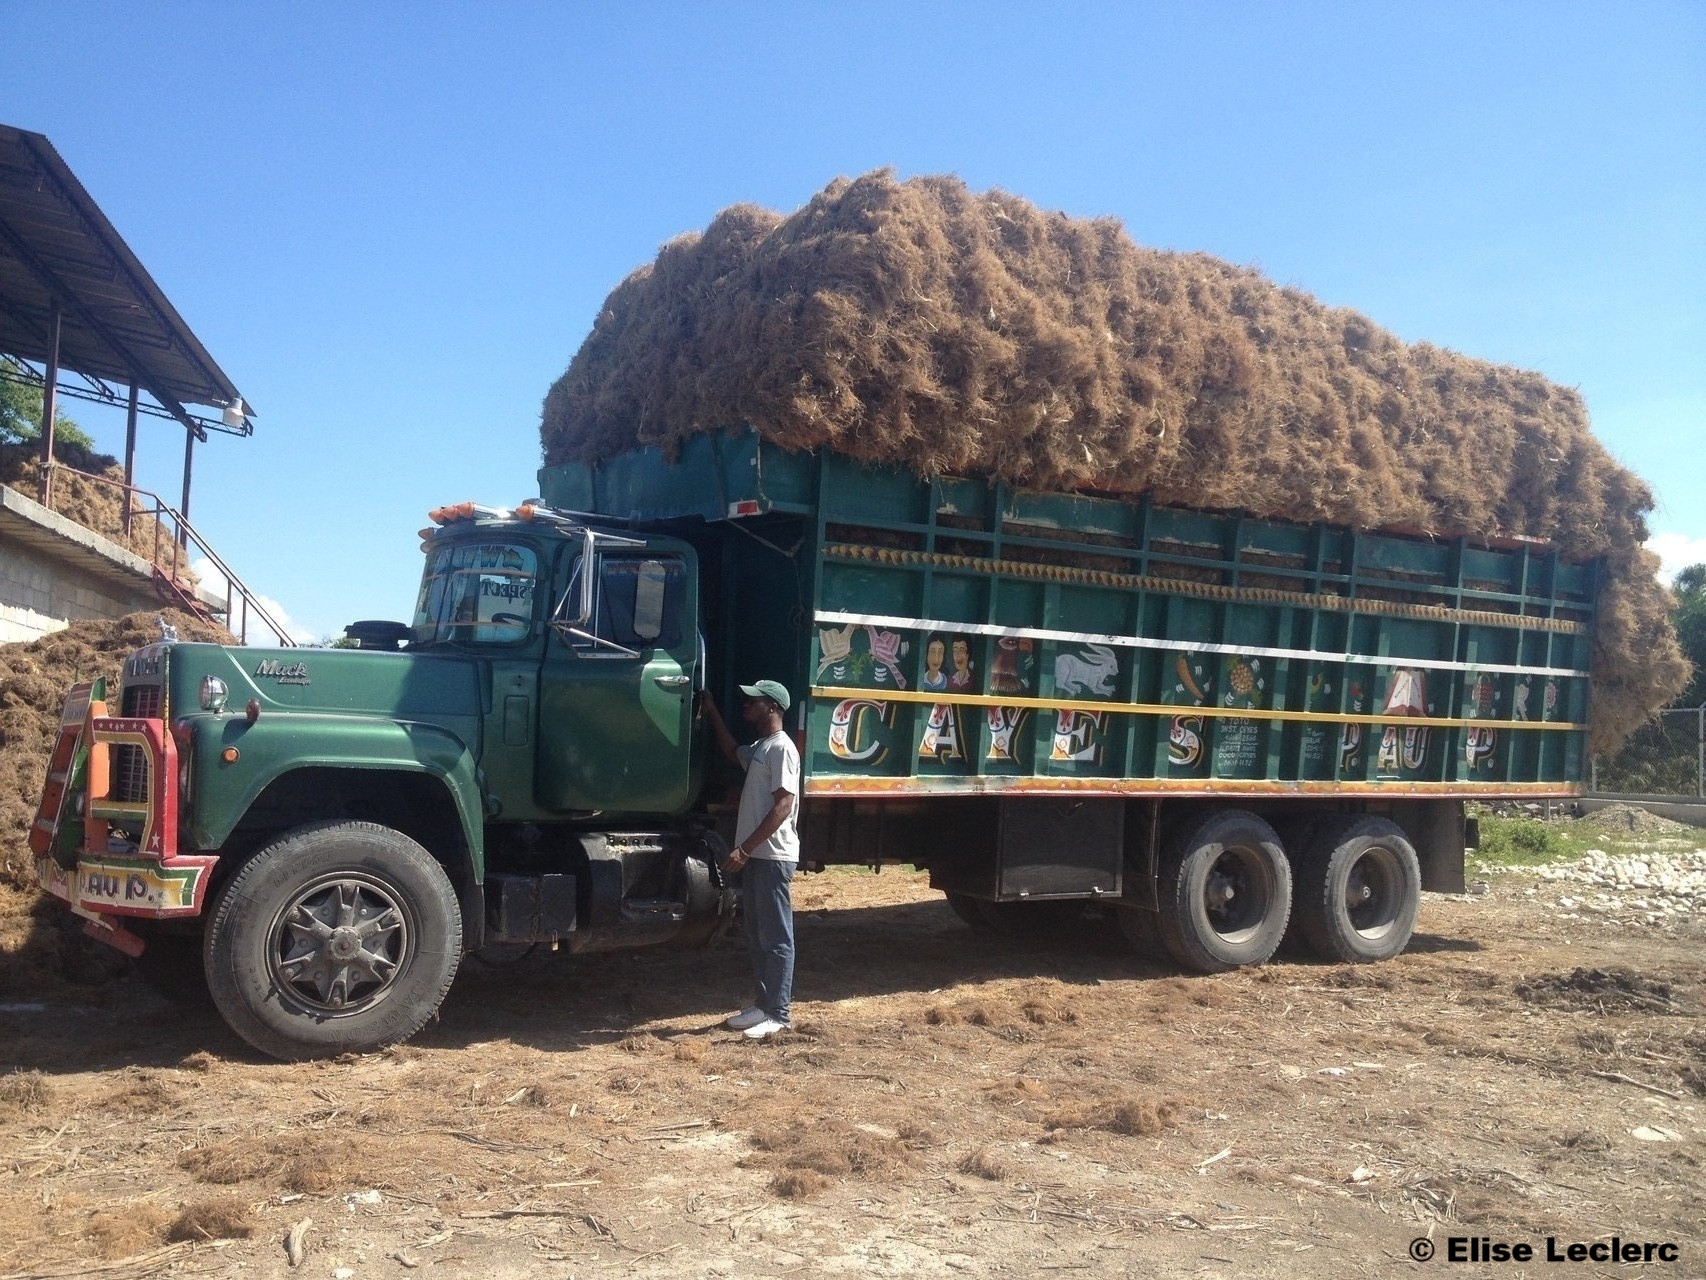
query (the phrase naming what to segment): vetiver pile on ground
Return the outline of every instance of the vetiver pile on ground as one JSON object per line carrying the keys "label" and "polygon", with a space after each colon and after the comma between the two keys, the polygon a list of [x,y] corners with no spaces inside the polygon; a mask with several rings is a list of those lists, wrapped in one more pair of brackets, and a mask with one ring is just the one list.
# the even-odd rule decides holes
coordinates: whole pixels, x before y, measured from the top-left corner
{"label": "vetiver pile on ground", "polygon": [[26,849],[28,828],[40,795],[61,709],[72,684],[104,676],[115,689],[122,662],[131,652],[162,638],[157,619],[164,617],[182,640],[236,643],[224,629],[174,609],[136,612],[116,621],[84,620],[35,641],[0,645],[0,882],[33,889],[36,877]]}
{"label": "vetiver pile on ground", "polygon": [[32,925],[31,911],[51,901],[38,896],[34,860],[26,844],[66,694],[73,684],[103,675],[114,689],[123,659],[136,649],[160,639],[159,616],[175,627],[180,639],[235,643],[223,629],[179,611],[168,610],[135,612],[117,621],[86,620],[32,642],[0,645],[0,958],[0,997],[49,991],[61,977],[74,977],[83,967],[87,948],[75,941],[77,920],[64,910],[46,909]]}
{"label": "vetiver pile on ground", "polygon": [[1653,495],[1593,438],[1581,396],[1536,374],[1397,339],[1363,317],[1209,256],[1141,248],[1114,219],[1076,220],[999,191],[976,195],[952,177],[899,180],[884,171],[832,184],[791,217],[740,204],[720,213],[703,234],[680,236],[611,292],[588,338],[546,398],[541,432],[546,464],[604,458],[640,444],[672,449],[691,434],[747,424],[786,448],[825,449],[925,472],[995,476],[1020,485],[1150,495],[1157,502],[1370,528],[1412,528],[1439,537],[1509,534],[1548,539],[1573,558],[1605,557],[1594,665],[1595,748],[1607,750],[1683,688],[1688,670],[1668,623],[1669,595],[1654,577],[1657,560],[1641,548]]}

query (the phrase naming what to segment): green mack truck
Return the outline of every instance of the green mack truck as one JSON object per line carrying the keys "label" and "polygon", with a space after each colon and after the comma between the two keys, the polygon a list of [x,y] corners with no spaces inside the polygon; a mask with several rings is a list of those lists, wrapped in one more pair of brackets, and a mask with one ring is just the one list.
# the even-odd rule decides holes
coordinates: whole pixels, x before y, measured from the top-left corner
{"label": "green mack truck", "polygon": [[719,871],[731,809],[697,709],[701,693],[733,716],[737,684],[777,677],[796,695],[788,720],[804,758],[802,841],[808,863],[916,864],[971,926],[1004,932],[1091,910],[1195,972],[1266,962],[1287,932],[1332,961],[1378,961],[1405,948],[1423,889],[1462,891],[1468,798],[1575,796],[1583,779],[1596,570],[1537,543],[1361,532],[862,466],[835,454],[787,453],[750,432],[698,437],[671,461],[652,450],[540,472],[541,497],[508,511],[466,504],[433,512],[415,618],[350,627],[360,648],[274,650],[163,642],[131,655],[117,687],[73,691],[33,839],[43,885],[86,919],[89,932],[138,957],[194,954],[220,1013],[256,1049],[286,1059],[369,1049],[409,1037],[436,1011],[465,953],[496,944],[542,943],[575,951],[713,942],[736,907]]}

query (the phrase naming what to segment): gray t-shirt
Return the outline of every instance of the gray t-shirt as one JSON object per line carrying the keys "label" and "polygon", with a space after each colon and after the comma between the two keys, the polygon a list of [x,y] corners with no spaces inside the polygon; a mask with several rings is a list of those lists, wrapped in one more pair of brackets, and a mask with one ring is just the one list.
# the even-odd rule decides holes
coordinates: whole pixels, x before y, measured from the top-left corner
{"label": "gray t-shirt", "polygon": [[800,793],[800,758],[795,745],[785,732],[779,731],[755,743],[737,748],[737,754],[746,771],[737,817],[736,843],[743,843],[763,822],[773,808],[775,791],[785,789],[795,797],[795,807],[776,833],[751,851],[751,858],[791,862],[799,860],[797,825]]}

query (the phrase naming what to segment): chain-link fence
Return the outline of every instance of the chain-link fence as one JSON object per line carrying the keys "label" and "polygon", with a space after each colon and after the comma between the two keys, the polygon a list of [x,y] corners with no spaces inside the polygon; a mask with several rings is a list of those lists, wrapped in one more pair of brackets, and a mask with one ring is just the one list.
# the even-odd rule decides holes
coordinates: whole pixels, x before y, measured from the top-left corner
{"label": "chain-link fence", "polygon": [[1614,756],[1593,758],[1590,790],[1626,794],[1706,797],[1706,707],[1662,711],[1655,721],[1639,729]]}

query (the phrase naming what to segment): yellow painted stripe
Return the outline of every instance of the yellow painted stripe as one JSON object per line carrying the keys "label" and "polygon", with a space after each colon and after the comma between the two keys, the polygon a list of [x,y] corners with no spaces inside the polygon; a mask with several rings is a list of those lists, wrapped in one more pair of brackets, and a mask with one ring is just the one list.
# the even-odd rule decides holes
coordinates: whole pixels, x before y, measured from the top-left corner
{"label": "yellow painted stripe", "polygon": [[152,806],[147,803],[137,804],[113,802],[90,806],[90,814],[96,818],[107,819],[119,819],[135,817],[147,818],[151,814]]}
{"label": "yellow painted stripe", "polygon": [[810,796],[1008,792],[1063,793],[1091,796],[1123,796],[1155,794],[1270,796],[1274,795],[1514,797],[1569,799],[1585,794],[1581,784],[1546,782],[1542,783],[1376,780],[1249,780],[1205,778],[1133,779],[1053,776],[960,776],[880,777],[823,773],[806,781],[804,790]]}
{"label": "yellow painted stripe", "polygon": [[813,686],[812,697],[837,700],[858,699],[882,702],[901,702],[1047,710],[1077,710],[1172,717],[1190,716],[1403,727],[1455,727],[1525,731],[1581,731],[1587,726],[1568,722],[1540,722],[1440,717],[1314,713],[1302,711],[1149,704],[1009,696],[953,694],[934,692],[847,688],[835,686]]}

